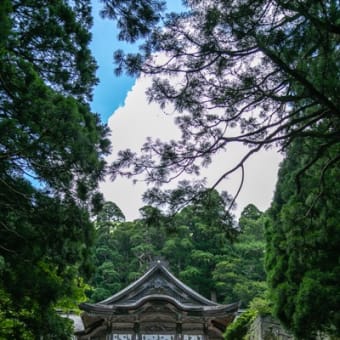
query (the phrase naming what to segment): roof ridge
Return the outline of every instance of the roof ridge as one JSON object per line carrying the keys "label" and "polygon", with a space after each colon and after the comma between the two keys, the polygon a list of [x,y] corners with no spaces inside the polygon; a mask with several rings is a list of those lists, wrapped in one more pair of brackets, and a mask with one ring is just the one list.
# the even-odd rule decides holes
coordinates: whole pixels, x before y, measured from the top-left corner
{"label": "roof ridge", "polygon": [[122,298],[137,287],[138,287],[150,277],[159,269],[171,282],[188,295],[194,300],[202,304],[210,306],[218,306],[221,305],[206,298],[202,295],[192,289],[184,283],[177,278],[174,274],[172,274],[163,261],[157,260],[140,278],[135,281],[131,283],[126,287],[120,291],[109,297],[97,303],[97,304],[102,305],[109,305]]}

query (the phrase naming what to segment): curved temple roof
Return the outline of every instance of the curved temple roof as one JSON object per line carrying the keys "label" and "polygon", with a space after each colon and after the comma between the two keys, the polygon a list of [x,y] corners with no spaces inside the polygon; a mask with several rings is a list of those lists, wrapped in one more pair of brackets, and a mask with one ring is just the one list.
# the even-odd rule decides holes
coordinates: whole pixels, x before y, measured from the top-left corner
{"label": "curved temple roof", "polygon": [[91,314],[118,314],[124,311],[137,309],[147,302],[152,301],[160,301],[167,302],[173,305],[179,310],[187,312],[194,312],[205,316],[213,315],[232,314],[237,312],[239,304],[235,303],[227,305],[222,305],[209,300],[193,290],[175,277],[165,266],[162,261],[157,261],[144,275],[121,291],[106,299],[95,304],[85,303],[80,305],[81,309]]}

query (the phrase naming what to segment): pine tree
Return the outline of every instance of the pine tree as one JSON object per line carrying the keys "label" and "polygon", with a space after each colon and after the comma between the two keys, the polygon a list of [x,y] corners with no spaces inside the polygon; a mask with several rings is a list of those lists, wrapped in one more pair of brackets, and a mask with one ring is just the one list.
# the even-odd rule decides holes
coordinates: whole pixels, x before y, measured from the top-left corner
{"label": "pine tree", "polygon": [[[340,301],[338,291],[338,280],[340,273],[339,259],[340,255],[339,246],[340,238],[339,217],[339,181],[340,177],[339,168],[333,160],[339,152],[339,147],[331,147],[322,157],[311,163],[316,149],[314,139],[297,140],[290,146],[286,158],[281,166],[275,195],[270,212],[271,220],[267,227],[267,240],[266,265],[275,314],[299,339],[315,339],[317,332],[323,332],[339,336],[340,315],[338,308]],[[301,168],[305,168],[304,175],[300,176]],[[298,191],[296,183],[297,177],[299,180]]]}
{"label": "pine tree", "polygon": [[0,337],[20,339],[37,338],[53,334],[57,338],[65,338],[69,327],[64,328],[66,323],[56,316],[55,307],[58,301],[76,290],[78,276],[89,272],[90,267],[88,246],[92,243],[93,228],[89,215],[90,211],[96,209],[102,198],[96,190],[98,181],[103,175],[105,163],[103,157],[109,150],[109,142],[106,137],[108,129],[100,123],[98,116],[90,112],[89,103],[93,87],[96,83],[95,73],[96,65],[88,47],[91,37],[89,31],[92,22],[89,1],[53,1],[3,0],[0,5],[1,30],[0,35],[0,221],[1,296]]}

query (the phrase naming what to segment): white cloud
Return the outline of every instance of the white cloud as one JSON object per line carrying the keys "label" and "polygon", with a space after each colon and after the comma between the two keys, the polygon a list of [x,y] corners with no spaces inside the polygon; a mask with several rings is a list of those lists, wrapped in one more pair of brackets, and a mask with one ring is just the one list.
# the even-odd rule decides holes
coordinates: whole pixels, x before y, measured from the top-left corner
{"label": "white cloud", "polygon": [[[162,111],[156,103],[148,103],[144,92],[150,84],[150,79],[140,78],[128,94],[123,107],[116,110],[110,118],[108,123],[112,133],[111,139],[113,148],[112,155],[108,158],[109,162],[115,159],[116,152],[128,148],[138,152],[148,136],[165,140],[174,139],[181,135],[173,122],[173,114]],[[237,200],[238,207],[235,212],[237,216],[248,203],[254,203],[261,211],[268,208],[272,199],[276,181],[278,165],[282,157],[274,150],[258,152],[245,163],[245,180],[243,188]],[[145,183],[141,182],[133,184],[131,180],[119,178],[112,182],[109,178],[101,185],[101,189],[106,200],[114,201],[122,210],[128,220],[139,218],[139,210],[144,204],[141,197],[146,188]],[[221,152],[216,156],[208,169],[204,169],[202,173],[208,180],[208,184],[214,183],[222,173],[237,163],[246,150],[242,145],[236,145],[229,146],[227,152]],[[219,185],[218,189],[227,191],[232,195],[236,193],[240,180],[240,172],[231,175]]]}

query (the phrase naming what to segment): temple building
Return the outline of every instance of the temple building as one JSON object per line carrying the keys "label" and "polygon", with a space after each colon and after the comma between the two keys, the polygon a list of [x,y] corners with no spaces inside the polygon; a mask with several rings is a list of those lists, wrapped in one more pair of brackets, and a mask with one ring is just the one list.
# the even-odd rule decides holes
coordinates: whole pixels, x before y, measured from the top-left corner
{"label": "temple building", "polygon": [[196,340],[223,339],[223,333],[228,325],[233,321],[238,309],[238,303],[223,305],[209,300],[187,286],[175,277],[166,267],[163,262],[157,260],[144,275],[121,291],[103,301],[96,303],[84,303],[79,306],[83,312],[81,316],[83,321],[84,329],[76,333],[76,339],[81,340]]}

